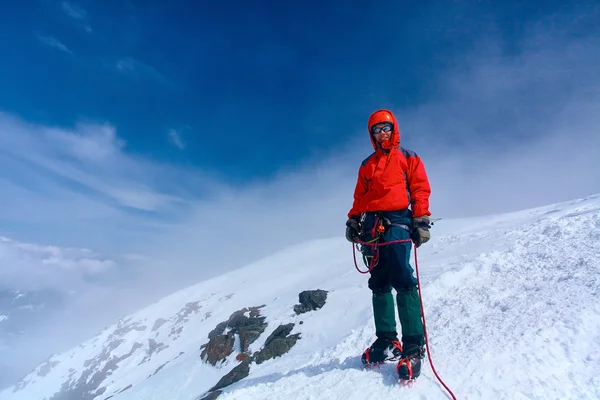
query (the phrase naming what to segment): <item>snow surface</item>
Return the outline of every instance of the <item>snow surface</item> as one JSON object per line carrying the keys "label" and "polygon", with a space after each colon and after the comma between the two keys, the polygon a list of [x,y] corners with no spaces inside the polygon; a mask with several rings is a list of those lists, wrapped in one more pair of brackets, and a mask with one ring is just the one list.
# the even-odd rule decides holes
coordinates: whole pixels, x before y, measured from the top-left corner
{"label": "snow surface", "polygon": [[[362,370],[359,354],[375,339],[367,277],[354,269],[351,246],[343,237],[297,245],[248,266],[177,292],[134,314],[65,354],[53,356],[16,387],[0,392],[0,400],[52,399],[53,394],[78,379],[107,389],[95,399],[130,400],[198,399],[237,364],[235,353],[216,368],[200,360],[200,346],[208,342],[208,333],[235,311],[245,307],[265,305],[261,310],[269,325],[264,333],[249,349],[259,351],[267,336],[281,324],[296,323],[292,332],[302,336],[288,354],[259,365],[252,364],[249,377],[225,388],[219,399],[334,399],[355,400],[392,398],[419,399],[449,399],[449,395],[437,381],[427,360],[417,383],[411,388],[398,387],[392,364],[373,370]],[[600,195],[560,204],[503,215],[439,222],[433,227],[431,241],[419,249],[419,269],[432,358],[439,375],[459,399],[600,399]],[[327,302],[322,309],[297,316],[293,311],[300,291],[314,289],[329,290]],[[98,375],[111,361],[119,364],[112,374]],[[150,345],[151,338],[161,351]]]}

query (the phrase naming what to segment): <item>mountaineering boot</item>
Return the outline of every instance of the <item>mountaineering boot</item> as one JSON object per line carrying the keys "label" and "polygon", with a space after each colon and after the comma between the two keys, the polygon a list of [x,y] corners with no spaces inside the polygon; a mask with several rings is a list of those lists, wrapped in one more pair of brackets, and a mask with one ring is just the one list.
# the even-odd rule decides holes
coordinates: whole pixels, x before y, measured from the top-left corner
{"label": "mountaineering boot", "polygon": [[362,361],[365,365],[381,363],[387,360],[395,360],[400,356],[402,349],[401,345],[397,337],[396,326],[394,298],[390,289],[387,291],[377,290],[373,291],[372,301],[373,313],[377,338],[373,344],[365,350],[362,356]]}
{"label": "mountaineering boot", "polygon": [[410,381],[419,377],[421,370],[421,361],[425,355],[425,350],[423,346],[416,344],[406,344],[402,353],[401,358],[397,365],[396,369],[399,379],[403,381]]}
{"label": "mountaineering boot", "polygon": [[378,337],[372,345],[363,352],[362,359],[363,365],[367,365],[376,364],[398,359],[402,354],[402,348],[400,342],[396,339],[384,337]]}

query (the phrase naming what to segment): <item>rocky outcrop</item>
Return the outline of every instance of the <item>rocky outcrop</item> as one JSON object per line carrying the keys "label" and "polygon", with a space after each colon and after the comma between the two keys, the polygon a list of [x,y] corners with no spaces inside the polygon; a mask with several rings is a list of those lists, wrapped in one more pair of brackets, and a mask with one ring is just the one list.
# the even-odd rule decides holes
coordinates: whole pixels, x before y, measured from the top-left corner
{"label": "rocky outcrop", "polygon": [[57,361],[46,361],[46,362],[39,366],[37,370],[37,376],[42,377],[44,377],[48,375],[54,367],[58,365],[60,363]]}
{"label": "rocky outcrop", "polygon": [[156,320],[153,326],[152,331],[153,332],[157,331],[161,326],[168,322],[168,321],[162,318],[160,318]]}
{"label": "rocky outcrop", "polygon": [[202,306],[200,301],[186,303],[184,307],[180,310],[176,316],[169,336],[175,339],[179,338],[187,322],[191,316],[199,312]]}
{"label": "rocky outcrop", "polygon": [[[221,393],[222,389],[247,377],[250,372],[250,368],[252,363],[260,364],[273,358],[281,356],[289,351],[300,337],[300,333],[289,335],[295,326],[292,322],[278,327],[268,336],[262,349],[250,356],[247,352],[239,354],[236,358],[240,363],[218,381],[201,400],[216,399]],[[223,336],[215,333],[212,338]],[[233,314],[229,321],[235,321]]]}
{"label": "rocky outcrop", "polygon": [[148,347],[146,351],[147,352],[144,358],[140,361],[138,365],[141,365],[145,363],[150,361],[153,355],[162,351],[170,347],[168,346],[170,345],[166,345],[163,343],[159,343],[155,341],[157,340],[152,339],[148,339]]}
{"label": "rocky outcrop", "polygon": [[202,346],[201,358],[206,362],[214,366],[223,361],[233,353],[236,335],[239,337],[240,345],[242,354],[247,352],[251,344],[259,338],[266,328],[267,324],[264,317],[260,315],[260,308],[265,307],[264,306],[246,308],[234,312],[227,321],[219,323],[214,330],[209,333],[209,342]]}
{"label": "rocky outcrop", "polygon": [[198,400],[214,400],[218,398],[222,393],[222,391],[218,390],[213,392],[212,392],[201,398]]}
{"label": "rocky outcrop", "polygon": [[294,306],[294,312],[298,315],[304,313],[322,308],[325,305],[327,297],[327,291],[319,289],[315,290],[310,290],[304,291],[299,294],[299,302],[301,303]]}
{"label": "rocky outcrop", "polygon": [[288,352],[293,347],[300,336],[300,334],[289,335],[295,325],[291,323],[284,325],[280,325],[267,339],[263,348],[259,351],[255,353],[253,357],[255,362],[258,364],[262,363],[273,358],[279,357]]}
{"label": "rocky outcrop", "polygon": [[202,359],[214,366],[219,362],[224,361],[229,355],[233,353],[235,340],[234,332],[229,332],[226,334],[216,335],[211,338],[201,354]]}
{"label": "rocky outcrop", "polygon": [[210,392],[224,388],[248,376],[250,371],[251,358],[247,358],[235,367],[227,374],[220,379],[215,386],[214,386],[209,390]]}
{"label": "rocky outcrop", "polygon": [[[142,347],[142,344],[134,342],[131,349],[128,353],[121,356],[114,356],[110,353],[121,344],[122,340],[114,340],[107,345],[98,356],[88,360],[83,364],[87,367],[79,379],[64,382],[60,391],[51,397],[50,400],[68,400],[76,398],[82,400],[91,400],[107,391],[105,387],[100,387],[100,384],[118,368],[120,361],[128,358],[138,349]],[[121,331],[114,331],[121,334]]]}

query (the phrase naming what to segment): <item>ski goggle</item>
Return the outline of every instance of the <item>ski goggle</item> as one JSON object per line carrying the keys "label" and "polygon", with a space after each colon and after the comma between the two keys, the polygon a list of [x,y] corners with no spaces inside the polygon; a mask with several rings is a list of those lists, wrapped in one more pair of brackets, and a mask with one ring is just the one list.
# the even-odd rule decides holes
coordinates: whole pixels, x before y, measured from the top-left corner
{"label": "ski goggle", "polygon": [[378,134],[382,132],[386,132],[387,133],[392,131],[393,129],[393,125],[390,123],[386,123],[383,125],[377,125],[371,128],[371,133],[374,134]]}

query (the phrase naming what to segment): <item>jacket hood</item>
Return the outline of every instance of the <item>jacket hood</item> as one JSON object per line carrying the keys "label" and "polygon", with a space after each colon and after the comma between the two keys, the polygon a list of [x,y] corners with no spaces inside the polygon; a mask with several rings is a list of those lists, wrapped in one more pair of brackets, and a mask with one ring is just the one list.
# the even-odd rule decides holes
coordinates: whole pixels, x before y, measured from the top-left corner
{"label": "jacket hood", "polygon": [[[369,118],[368,127],[368,131],[371,142],[373,147],[376,151],[381,150],[387,153],[390,149],[399,147],[400,143],[400,132],[395,115],[389,110],[384,109],[373,112]],[[393,130],[390,139],[380,144],[377,143],[371,133],[371,127],[374,125],[383,122],[389,122],[393,124]]]}

